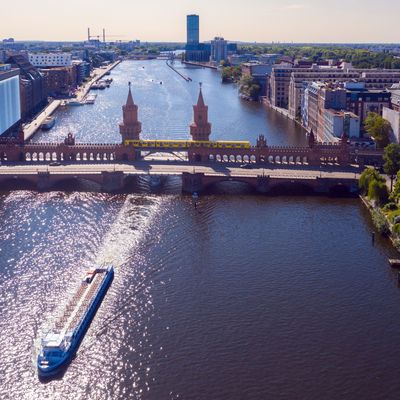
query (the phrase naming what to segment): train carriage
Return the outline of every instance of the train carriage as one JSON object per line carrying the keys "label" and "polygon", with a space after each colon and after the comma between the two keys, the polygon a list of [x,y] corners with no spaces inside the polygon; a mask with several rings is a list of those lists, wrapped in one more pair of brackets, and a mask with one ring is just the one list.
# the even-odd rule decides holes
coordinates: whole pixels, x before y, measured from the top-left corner
{"label": "train carriage", "polygon": [[168,149],[172,148],[179,149],[187,149],[193,147],[198,148],[239,149],[249,149],[251,146],[250,142],[246,141],[204,141],[182,140],[127,140],[124,142],[125,146],[132,146],[136,148],[153,148]]}

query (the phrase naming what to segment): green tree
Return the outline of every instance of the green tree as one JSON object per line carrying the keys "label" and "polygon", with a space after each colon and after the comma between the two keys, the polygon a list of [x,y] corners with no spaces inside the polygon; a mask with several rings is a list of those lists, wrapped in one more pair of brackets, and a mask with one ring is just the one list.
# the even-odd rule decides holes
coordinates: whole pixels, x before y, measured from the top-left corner
{"label": "green tree", "polygon": [[383,157],[385,162],[384,166],[384,170],[386,174],[390,176],[391,180],[391,193],[393,189],[393,181],[395,177],[400,170],[400,145],[392,143],[385,147],[384,153]]}
{"label": "green tree", "polygon": [[370,183],[373,181],[384,181],[383,177],[374,169],[372,168],[366,168],[361,175],[359,179],[359,186],[362,191],[366,194],[368,194],[369,188]]}
{"label": "green tree", "polygon": [[379,205],[383,205],[388,201],[389,195],[387,187],[385,182],[374,180],[372,180],[369,185],[368,190],[368,198],[371,200],[375,200]]}
{"label": "green tree", "polygon": [[390,140],[391,127],[389,122],[383,118],[379,114],[372,112],[370,112],[365,120],[364,125],[367,133],[374,139],[377,144],[377,148],[383,148],[389,144]]}

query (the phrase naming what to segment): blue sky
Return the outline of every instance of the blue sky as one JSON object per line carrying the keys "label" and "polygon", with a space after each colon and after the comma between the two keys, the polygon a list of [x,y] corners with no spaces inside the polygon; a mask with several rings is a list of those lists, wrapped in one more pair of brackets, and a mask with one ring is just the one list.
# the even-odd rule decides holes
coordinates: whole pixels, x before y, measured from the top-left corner
{"label": "blue sky", "polygon": [[186,13],[198,13],[200,17],[201,40],[208,40],[217,35],[232,40],[267,42],[400,42],[400,0],[333,0],[326,2],[322,0],[246,0],[112,0],[66,0],[62,1],[46,0],[19,0],[4,2],[1,8],[0,38],[13,37],[18,40],[34,39],[43,40],[82,40],[86,38],[87,27],[91,27],[93,33],[99,34],[104,26],[113,40],[124,40],[139,39],[143,41],[186,41]]}

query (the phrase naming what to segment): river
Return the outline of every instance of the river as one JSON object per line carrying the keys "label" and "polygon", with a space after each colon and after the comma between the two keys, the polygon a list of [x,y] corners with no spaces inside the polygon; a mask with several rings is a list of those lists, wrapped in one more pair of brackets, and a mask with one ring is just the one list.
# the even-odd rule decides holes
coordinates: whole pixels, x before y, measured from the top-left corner
{"label": "river", "polygon": [[[202,196],[196,210],[190,199],[179,194],[179,183],[171,179],[162,193],[154,194],[143,184],[137,192],[128,195],[62,191],[40,193],[28,191],[0,192],[0,355],[0,399],[313,399],[398,399],[399,324],[400,294],[395,273],[388,267],[387,256],[394,256],[394,251],[387,241],[378,237],[372,246],[370,217],[358,200],[317,197],[271,197],[250,195],[239,185],[221,185],[214,194]],[[257,104],[241,102],[234,86],[220,84],[217,72],[206,69],[181,69],[194,80],[189,84],[168,68],[163,61],[135,62],[123,62],[114,71],[112,88],[99,92],[95,105],[58,110],[56,126],[50,131],[37,134],[34,141],[58,141],[71,130],[81,142],[119,142],[118,124],[130,80],[143,126],[143,137],[186,138],[198,92],[197,81],[202,83],[215,138],[245,139],[254,142],[259,133],[265,134],[270,144],[304,145],[304,135],[293,123]],[[74,359],[63,376],[46,383],[39,382],[36,374],[33,341],[75,290],[86,268],[107,262],[116,265],[116,276]]]}

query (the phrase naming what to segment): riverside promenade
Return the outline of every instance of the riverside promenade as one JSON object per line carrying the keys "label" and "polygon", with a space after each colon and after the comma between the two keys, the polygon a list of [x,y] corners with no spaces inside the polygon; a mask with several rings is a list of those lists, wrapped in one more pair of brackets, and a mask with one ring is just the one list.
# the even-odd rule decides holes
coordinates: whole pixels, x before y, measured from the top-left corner
{"label": "riverside promenade", "polygon": [[85,98],[90,90],[93,84],[94,84],[101,79],[110,71],[116,67],[122,60],[118,60],[105,68],[96,68],[93,72],[92,77],[90,81],[82,85],[77,91],[77,96],[70,99],[60,100],[54,100],[42,111],[29,123],[23,126],[24,137],[24,141],[28,141],[32,138],[46,118],[54,113],[56,110],[62,103],[67,105],[69,101],[78,102],[82,102]]}

